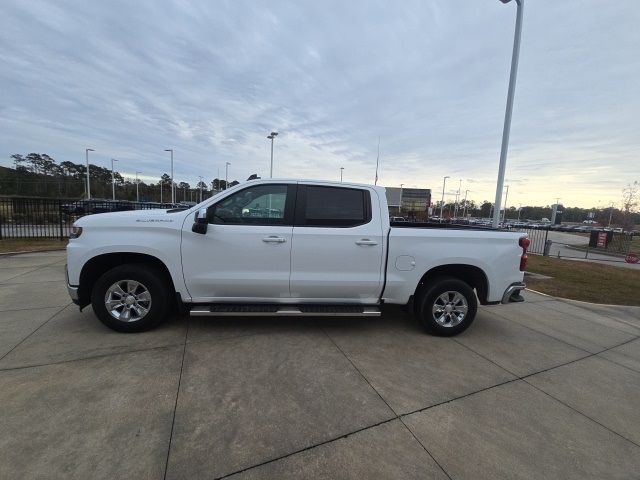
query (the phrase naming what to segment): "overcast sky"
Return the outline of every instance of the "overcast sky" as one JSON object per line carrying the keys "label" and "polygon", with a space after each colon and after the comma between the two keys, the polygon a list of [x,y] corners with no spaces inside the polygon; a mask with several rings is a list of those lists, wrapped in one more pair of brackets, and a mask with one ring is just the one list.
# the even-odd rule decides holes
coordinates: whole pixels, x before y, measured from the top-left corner
{"label": "overcast sky", "polygon": [[[148,180],[169,171],[168,147],[175,150],[176,180],[195,184],[200,174],[210,181],[230,162],[229,179],[245,180],[252,173],[269,176],[269,132],[277,129],[274,176],[339,180],[341,166],[346,180],[373,183],[378,137],[381,141],[379,185],[431,188],[436,199],[441,195],[443,175],[451,176],[445,193],[453,194],[462,178],[462,186],[476,202],[494,198],[516,10],[515,2],[505,5],[497,0],[337,1],[104,1],[2,0],[0,12],[0,163],[9,166],[11,153],[45,152],[59,161],[83,162],[85,147],[95,148],[90,162],[108,167],[113,156],[126,176],[141,170]],[[526,0],[521,56],[506,177],[510,190],[508,204],[551,204],[558,196],[565,205],[596,206],[620,200],[622,188],[630,181],[640,180],[640,9],[634,0]]]}

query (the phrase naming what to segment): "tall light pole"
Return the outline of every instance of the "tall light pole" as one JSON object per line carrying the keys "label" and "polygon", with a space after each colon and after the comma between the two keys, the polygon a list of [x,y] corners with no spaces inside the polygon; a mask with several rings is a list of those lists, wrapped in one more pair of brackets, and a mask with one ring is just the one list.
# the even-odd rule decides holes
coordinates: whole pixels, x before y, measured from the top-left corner
{"label": "tall light pole", "polygon": [[612,216],[614,204],[613,201],[610,206],[610,213],[608,223],[608,227],[610,227],[611,226]]}
{"label": "tall light pole", "polygon": [[200,194],[200,204],[203,201],[202,196],[202,183],[203,177],[201,176],[199,176],[199,181],[198,185]]}
{"label": "tall light pole", "polygon": [[143,172],[140,172],[136,171],[136,202],[139,202],[139,182],[138,175]]}
{"label": "tall light pole", "polygon": [[90,148],[86,148],[85,150],[86,158],[86,177],[87,183],[86,187],[87,193],[87,199],[91,198],[90,186],[90,182],[89,161],[89,156],[88,152],[92,151],[92,152],[96,150]]}
{"label": "tall light pole", "polygon": [[503,223],[504,223],[506,219],[507,209],[507,204],[509,189],[509,185],[507,185],[506,188],[505,199],[504,206]]}
{"label": "tall light pole", "polygon": [[460,179],[459,182],[459,187],[456,194],[456,200],[455,204],[454,217],[457,218],[459,207],[459,201],[461,193],[461,187],[462,179]]}
{"label": "tall light pole", "polygon": [[344,167],[340,167],[340,182],[343,182],[343,175]]}
{"label": "tall light pole", "polygon": [[171,203],[175,205],[175,200],[174,179],[174,172],[173,149],[165,149],[166,152],[170,152],[171,158]]}
{"label": "tall light pole", "polygon": [[400,184],[400,191],[399,208],[399,213],[403,212],[402,211],[402,203],[403,185],[405,184]]}
{"label": "tall light pole", "polygon": [[278,133],[273,131],[266,137],[271,140],[271,151],[270,172],[270,178],[273,178],[273,161],[274,141],[275,137],[279,134]]}
{"label": "tall light pole", "polygon": [[465,193],[463,208],[463,218],[466,218],[467,200],[467,196],[470,190],[466,190]]}
{"label": "tall light pole", "polygon": [[230,162],[226,162],[225,167],[225,191],[228,187],[228,168],[231,164]]}
{"label": "tall light pole", "polygon": [[111,163],[112,183],[112,200],[115,200],[115,185],[114,166],[114,162],[116,162],[119,160],[112,158],[111,159]]}
{"label": "tall light pole", "polygon": [[446,179],[450,178],[450,176],[449,176],[444,176],[443,179],[442,202],[441,200],[440,222],[441,224],[443,220],[444,196],[445,196],[445,194]]}
{"label": "tall light pole", "polygon": [[[513,49],[507,101],[503,131],[499,169],[492,226],[497,229],[499,225],[502,194],[503,188],[510,131],[516,80],[517,74],[522,26],[523,10],[523,6],[524,0],[515,0],[517,5],[517,13]],[[499,0],[503,3],[508,3],[512,0]]]}

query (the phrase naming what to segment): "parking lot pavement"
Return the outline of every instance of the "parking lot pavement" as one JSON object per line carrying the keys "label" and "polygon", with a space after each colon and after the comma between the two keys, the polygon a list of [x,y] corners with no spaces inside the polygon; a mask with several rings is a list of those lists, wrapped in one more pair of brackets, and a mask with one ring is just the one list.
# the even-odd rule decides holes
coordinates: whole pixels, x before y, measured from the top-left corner
{"label": "parking lot pavement", "polygon": [[473,326],[456,338],[437,338],[424,334],[409,314],[396,307],[386,308],[382,318],[362,319],[237,318],[233,319],[173,318],[159,329],[141,334],[118,334],[99,324],[88,307],[82,314],[69,302],[64,285],[64,251],[0,257],[0,478],[302,478],[637,478],[640,467],[640,309],[591,305],[525,292],[527,303],[481,308]]}

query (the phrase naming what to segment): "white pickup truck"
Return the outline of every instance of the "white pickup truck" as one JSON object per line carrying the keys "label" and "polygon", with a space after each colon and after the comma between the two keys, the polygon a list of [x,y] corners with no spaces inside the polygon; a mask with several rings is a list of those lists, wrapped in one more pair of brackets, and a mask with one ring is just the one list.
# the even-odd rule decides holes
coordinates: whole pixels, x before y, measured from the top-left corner
{"label": "white pickup truck", "polygon": [[522,301],[523,279],[529,241],[522,233],[431,224],[390,223],[384,188],[361,184],[289,180],[257,180],[234,186],[189,209],[127,211],[86,216],[75,222],[67,251],[67,281],[70,298],[82,308],[90,304],[98,318],[109,327],[122,332],[136,332],[152,328],[177,309],[195,316],[309,315],[379,316],[381,304],[408,305],[430,333],[446,336],[464,331],[475,318],[478,300],[482,305]]}

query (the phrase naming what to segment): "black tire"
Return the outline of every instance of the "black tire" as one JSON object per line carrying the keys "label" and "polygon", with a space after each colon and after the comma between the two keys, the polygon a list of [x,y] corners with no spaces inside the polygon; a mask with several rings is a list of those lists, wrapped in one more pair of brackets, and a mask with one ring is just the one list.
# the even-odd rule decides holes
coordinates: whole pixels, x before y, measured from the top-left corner
{"label": "black tire", "polygon": [[[452,277],[441,277],[426,286],[419,297],[416,312],[417,317],[427,332],[439,336],[454,336],[466,330],[474,320],[477,312],[477,298],[474,291],[467,283]],[[454,310],[447,314],[443,308],[443,314],[436,314],[433,307],[438,301],[438,307],[443,306],[444,301],[442,297],[448,292],[455,292],[461,296],[457,297],[453,294],[447,295]],[[461,313],[465,302],[468,311],[462,317]],[[464,302],[460,301],[460,297],[464,298]],[[440,323],[436,318],[440,319]]]}
{"label": "black tire", "polygon": [[[154,267],[141,263],[136,263],[117,266],[103,274],[94,284],[91,295],[91,301],[94,312],[103,324],[114,330],[125,333],[146,331],[156,327],[166,318],[170,305],[169,301],[170,289],[165,275]],[[134,293],[138,292],[140,299],[147,290],[150,300],[148,304],[146,300],[141,300],[138,306],[138,298],[134,299],[136,307],[122,305],[122,312],[126,309],[130,310],[129,316],[140,316],[140,318],[127,321],[115,318],[106,307],[106,299],[110,288],[119,281],[121,287],[136,285],[133,283],[127,284],[126,281],[138,282],[141,286]],[[117,299],[120,294],[116,292],[112,296]],[[146,311],[142,316],[139,312]]]}

